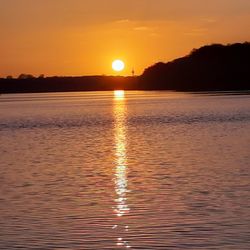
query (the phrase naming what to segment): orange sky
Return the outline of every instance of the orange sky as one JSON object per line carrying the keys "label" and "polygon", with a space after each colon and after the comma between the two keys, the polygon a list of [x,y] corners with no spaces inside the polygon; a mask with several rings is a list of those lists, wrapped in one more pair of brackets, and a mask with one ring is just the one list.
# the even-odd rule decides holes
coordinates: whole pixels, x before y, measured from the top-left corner
{"label": "orange sky", "polygon": [[125,61],[126,69],[121,74],[130,76],[133,66],[137,74],[141,74],[144,68],[158,61],[168,61],[189,53],[193,48],[212,43],[228,43],[250,41],[250,0],[132,0],[0,0],[0,30],[1,34],[0,45],[0,76],[12,75],[16,76],[22,73],[53,75],[87,75],[116,74],[112,71],[111,64],[113,59],[119,58]]}

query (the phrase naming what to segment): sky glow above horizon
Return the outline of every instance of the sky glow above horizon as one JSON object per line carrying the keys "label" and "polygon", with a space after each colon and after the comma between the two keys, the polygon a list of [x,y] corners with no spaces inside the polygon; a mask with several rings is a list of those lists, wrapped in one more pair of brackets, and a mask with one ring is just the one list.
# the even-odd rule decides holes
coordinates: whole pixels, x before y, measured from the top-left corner
{"label": "sky glow above horizon", "polygon": [[145,0],[141,1],[127,0],[108,0],[104,1],[98,0],[0,0],[0,28],[1,32],[0,49],[0,78],[9,75],[17,76],[22,73],[37,75],[44,74],[48,76],[56,75],[60,76],[71,75],[112,75],[113,71],[110,65],[118,57],[127,65],[121,75],[130,75],[134,67],[136,75],[141,74],[145,68],[159,61],[169,61],[187,54],[194,48],[213,43],[229,43],[250,41],[250,0],[212,0],[208,1],[192,0],[178,0],[174,1],[166,0]]}

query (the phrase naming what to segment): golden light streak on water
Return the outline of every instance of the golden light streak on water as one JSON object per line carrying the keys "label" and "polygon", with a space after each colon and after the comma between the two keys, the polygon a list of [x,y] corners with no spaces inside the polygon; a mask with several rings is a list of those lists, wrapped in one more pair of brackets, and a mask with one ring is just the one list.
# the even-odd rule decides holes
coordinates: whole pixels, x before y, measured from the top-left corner
{"label": "golden light streak on water", "polygon": [[[128,225],[124,225],[124,221],[121,221],[121,217],[125,216],[131,211],[127,202],[128,185],[127,172],[127,164],[126,147],[127,143],[126,134],[126,107],[125,92],[122,90],[114,91],[114,110],[113,108],[115,123],[114,131],[115,145],[115,163],[116,165],[114,177],[116,198],[115,201],[116,204],[114,210],[115,214],[118,218],[117,225],[113,225],[113,229],[121,230],[121,228],[123,232],[128,232]],[[121,237],[117,237],[117,246],[124,246],[126,249],[131,247],[127,241]]]}

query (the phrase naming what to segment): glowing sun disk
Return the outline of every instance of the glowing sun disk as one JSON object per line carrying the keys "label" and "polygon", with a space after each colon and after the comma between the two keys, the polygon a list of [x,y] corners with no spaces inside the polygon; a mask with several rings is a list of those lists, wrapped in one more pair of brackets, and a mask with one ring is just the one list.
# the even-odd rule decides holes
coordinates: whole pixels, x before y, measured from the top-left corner
{"label": "glowing sun disk", "polygon": [[118,60],[113,61],[112,66],[112,68],[113,70],[118,72],[123,70],[125,67],[125,65],[123,61],[118,59]]}

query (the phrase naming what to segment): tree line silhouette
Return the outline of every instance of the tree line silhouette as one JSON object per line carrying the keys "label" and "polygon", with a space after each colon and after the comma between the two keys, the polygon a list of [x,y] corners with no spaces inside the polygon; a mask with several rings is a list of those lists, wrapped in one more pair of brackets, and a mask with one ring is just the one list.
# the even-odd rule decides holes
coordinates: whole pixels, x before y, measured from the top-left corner
{"label": "tree line silhouette", "polygon": [[0,93],[29,93],[42,92],[56,92],[79,91],[102,91],[119,89],[130,90],[135,89],[138,82],[137,77],[108,76],[83,76],[81,77],[42,77],[34,78],[36,77],[29,78],[7,79],[0,79]]}
{"label": "tree line silhouette", "polygon": [[198,49],[194,49],[189,55],[180,58],[167,63],[160,62],[145,69],[141,76],[124,77],[118,76],[93,76],[71,77],[46,77],[42,74],[37,78],[29,74],[22,74],[16,79],[10,76],[0,79],[0,93],[44,92],[77,91],[96,91],[122,89],[127,90],[166,90],[189,91],[221,91],[250,90],[250,42],[225,45],[217,44],[207,45]]}

